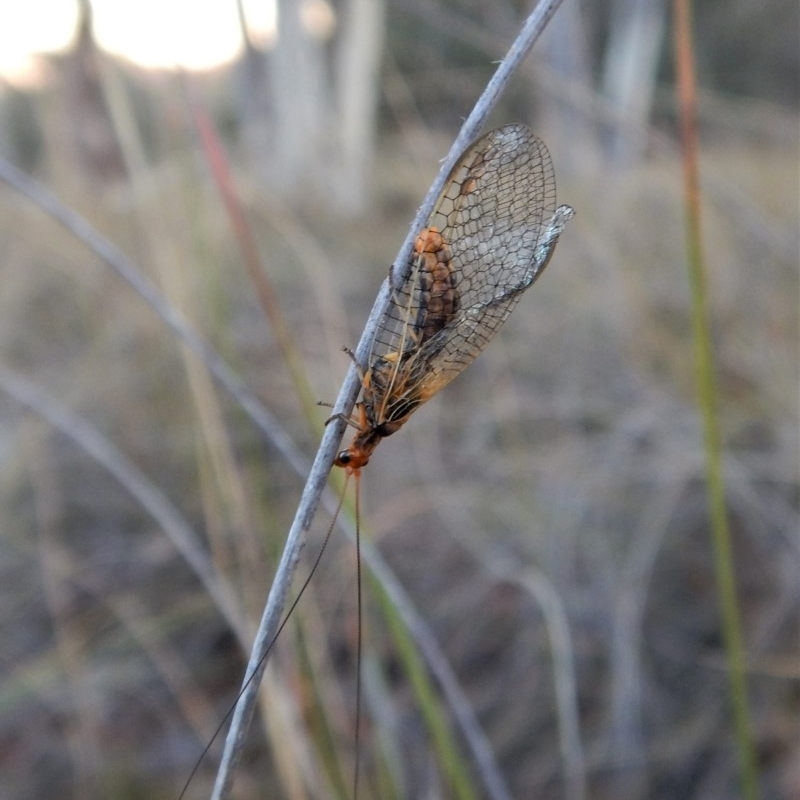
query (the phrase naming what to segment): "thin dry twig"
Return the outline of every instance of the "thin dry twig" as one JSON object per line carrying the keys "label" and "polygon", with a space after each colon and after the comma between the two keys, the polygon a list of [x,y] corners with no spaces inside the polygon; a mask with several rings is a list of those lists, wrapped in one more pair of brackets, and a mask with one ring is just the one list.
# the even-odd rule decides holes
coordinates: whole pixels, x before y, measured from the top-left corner
{"label": "thin dry twig", "polygon": [[[267,663],[264,656],[275,636],[288,592],[303,547],[338,446],[344,432],[345,420],[351,414],[360,386],[357,368],[351,364],[333,410],[333,420],[325,432],[300,501],[269,596],[255,640],[246,672],[241,695],[232,719],[211,800],[224,800],[228,797],[233,777],[255,709],[259,682]],[[477,136],[486,119],[495,106],[512,76],[522,63],[562,0],[545,0],[536,6],[462,127],[414,220],[394,262],[395,279],[401,281],[417,234],[430,214],[450,172],[460,155]],[[390,282],[386,279],[380,290],[355,353],[357,363],[364,364],[379,322],[386,312],[390,299]]]}

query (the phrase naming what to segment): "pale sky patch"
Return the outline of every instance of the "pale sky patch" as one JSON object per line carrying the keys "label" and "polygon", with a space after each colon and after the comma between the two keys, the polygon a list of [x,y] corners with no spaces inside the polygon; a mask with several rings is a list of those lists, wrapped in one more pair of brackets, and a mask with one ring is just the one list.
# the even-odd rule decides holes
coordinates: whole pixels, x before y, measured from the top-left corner
{"label": "pale sky patch", "polygon": [[[235,0],[92,0],[93,22],[96,39],[101,48],[146,68],[183,68],[191,70],[210,69],[233,60],[241,53],[242,41]],[[68,48],[74,39],[78,17],[78,6],[76,0],[0,0],[0,77],[15,85],[33,85],[43,77],[42,62],[36,54],[62,52]],[[274,42],[276,27],[276,5],[274,0],[244,0],[245,14],[252,41],[263,46]]]}

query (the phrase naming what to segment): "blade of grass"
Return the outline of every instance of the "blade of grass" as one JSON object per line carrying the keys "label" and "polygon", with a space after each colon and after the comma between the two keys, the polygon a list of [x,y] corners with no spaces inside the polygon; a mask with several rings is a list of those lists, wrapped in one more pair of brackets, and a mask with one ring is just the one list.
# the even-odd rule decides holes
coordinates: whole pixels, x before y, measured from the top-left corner
{"label": "blade of grass", "polygon": [[[206,516],[205,528],[214,561],[230,570],[236,584],[241,587],[244,609],[259,609],[262,601],[260,582],[261,549],[244,476],[238,466],[220,398],[203,361],[179,340],[185,374],[196,417],[196,453],[203,506]],[[142,233],[141,244],[169,301],[191,319],[197,305],[190,275],[201,268],[206,250],[203,240],[204,232],[200,226],[186,226],[186,233],[195,244],[196,262],[191,269],[186,269],[183,248],[174,234],[192,214],[188,204],[193,200],[191,162],[179,158],[173,159],[184,182],[185,206],[176,203],[169,189],[173,179],[152,166],[146,154],[147,149],[136,121],[135,104],[116,63],[109,57],[99,57],[96,64],[100,83],[124,160],[131,190],[135,198],[134,211]],[[172,88],[173,107],[178,92]],[[164,88],[170,88],[175,84],[168,82]]]}
{"label": "blade of grass", "polygon": [[473,781],[450,730],[442,704],[428,676],[418,649],[385,592],[375,581],[373,591],[381,601],[381,607],[389,624],[390,631],[416,696],[420,710],[438,756],[439,762],[449,782],[449,790],[454,798],[461,800],[474,800],[477,796]]}
{"label": "blade of grass", "polygon": [[674,41],[680,132],[683,160],[688,267],[692,299],[692,326],[698,399],[703,425],[710,514],[716,576],[723,620],[723,634],[728,663],[733,717],[739,755],[742,795],[747,800],[756,800],[758,793],[756,758],[750,728],[744,655],[729,528],[726,511],[725,490],[722,466],[720,425],[717,411],[718,401],[711,341],[701,222],[696,103],[696,89],[691,20],[691,0],[673,0]]}
{"label": "blade of grass", "polygon": [[[383,613],[392,627],[392,635],[401,640],[408,637],[403,628],[411,634],[417,652],[421,654],[431,675],[438,685],[465,745],[469,752],[477,775],[483,784],[486,796],[492,800],[510,800],[511,796],[496,763],[492,749],[477,720],[472,705],[461,687],[435,637],[376,548],[365,537],[361,543],[362,555],[381,590],[376,593]],[[414,690],[421,696],[430,696],[428,672],[415,668],[412,680],[421,682]],[[398,648],[410,653],[410,658],[417,658],[414,648],[399,641]],[[395,626],[395,617],[402,621],[402,626]],[[450,733],[446,725],[442,735]],[[448,743],[444,749],[453,749]],[[347,531],[352,538],[353,532]]]}
{"label": "blade of grass", "polygon": [[192,117],[212,176],[224,206],[244,263],[257,294],[261,305],[279,344],[282,356],[301,404],[307,422],[311,425],[318,425],[319,409],[310,387],[289,325],[283,312],[283,306],[277,291],[262,264],[259,249],[241,202],[222,143],[215,127],[191,89],[191,85],[187,80],[186,85],[189,97]]}

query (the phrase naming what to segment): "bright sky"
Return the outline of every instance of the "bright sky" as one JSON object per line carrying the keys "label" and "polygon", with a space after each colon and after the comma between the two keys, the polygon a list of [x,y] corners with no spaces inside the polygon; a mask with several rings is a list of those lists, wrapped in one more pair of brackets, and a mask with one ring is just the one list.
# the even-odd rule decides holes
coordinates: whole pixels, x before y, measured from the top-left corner
{"label": "bright sky", "polygon": [[[235,0],[91,0],[96,38],[101,47],[146,67],[185,67],[191,69],[209,68],[234,58],[241,47]],[[42,75],[35,53],[65,50],[72,42],[78,17],[77,0],[0,0],[0,78],[16,84],[35,83]],[[275,0],[243,0],[249,30],[254,37],[263,42],[275,36]],[[303,0],[305,6],[327,6],[326,0]]]}

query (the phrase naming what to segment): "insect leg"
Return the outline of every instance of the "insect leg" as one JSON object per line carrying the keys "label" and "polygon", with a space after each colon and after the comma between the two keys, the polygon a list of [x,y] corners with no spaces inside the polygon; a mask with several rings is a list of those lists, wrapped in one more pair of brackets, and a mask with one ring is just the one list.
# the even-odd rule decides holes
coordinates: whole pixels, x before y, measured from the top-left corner
{"label": "insect leg", "polygon": [[[324,425],[326,426],[334,420],[341,420],[347,425],[352,427],[357,430],[361,430],[362,426],[358,419],[360,418],[348,417],[342,413],[338,413],[332,415],[324,421]],[[328,403],[323,405],[329,405]]]}

